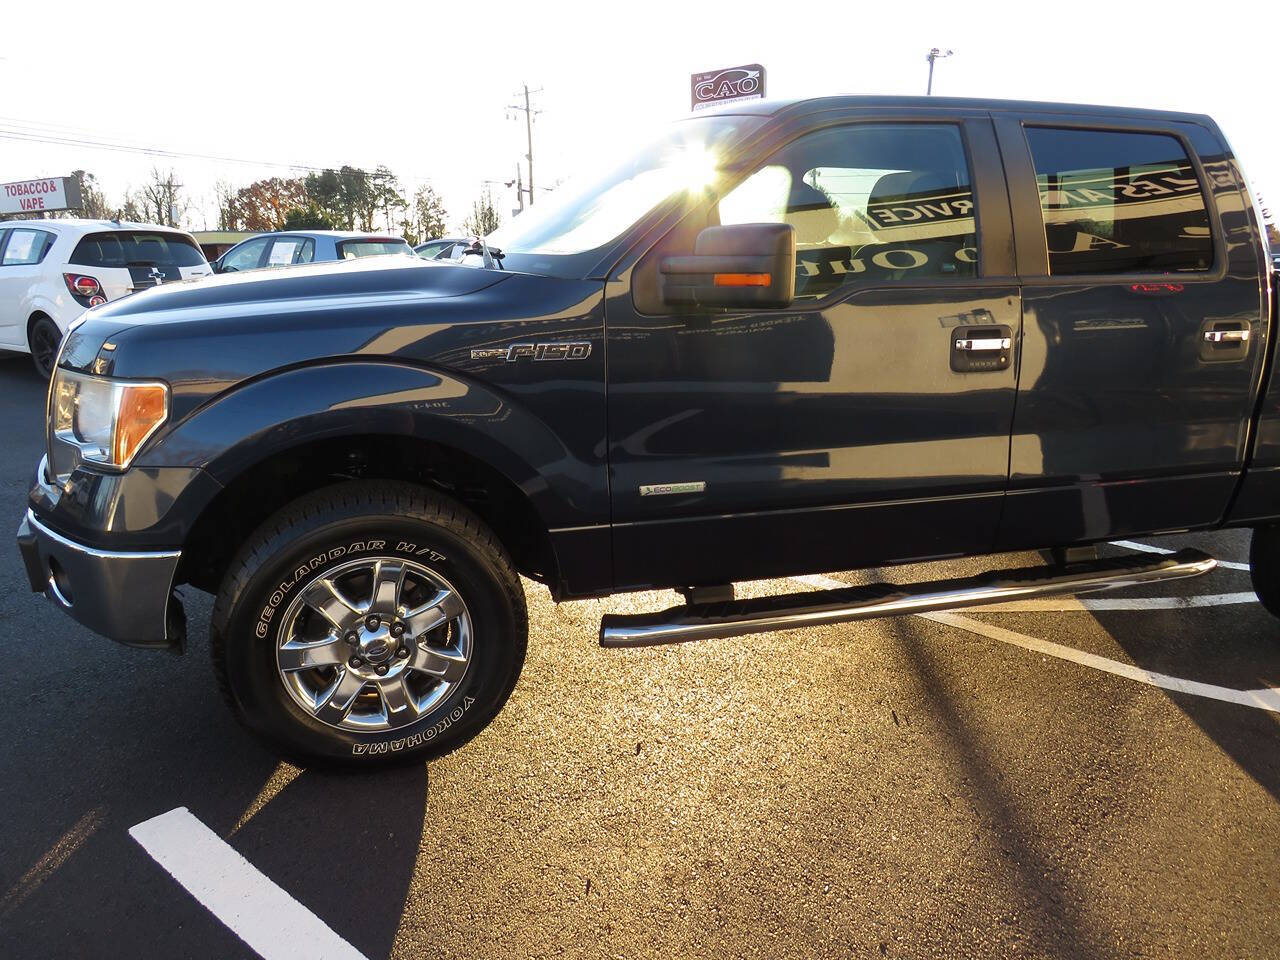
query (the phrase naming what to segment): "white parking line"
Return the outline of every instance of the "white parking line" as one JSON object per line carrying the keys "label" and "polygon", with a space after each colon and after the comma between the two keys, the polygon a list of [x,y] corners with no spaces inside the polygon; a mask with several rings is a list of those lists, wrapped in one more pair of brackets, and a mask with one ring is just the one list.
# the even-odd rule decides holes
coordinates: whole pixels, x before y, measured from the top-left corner
{"label": "white parking line", "polygon": [[1039,653],[1065,660],[1145,684],[1169,690],[1280,713],[1280,688],[1264,688],[1241,690],[1184,679],[1143,669],[1133,665],[984,623],[953,613],[928,613],[918,615],[924,618]]}
{"label": "white parking line", "polygon": [[265,960],[365,960],[363,955],[267,877],[182,806],[132,827],[128,833],[185,889]]}
{"label": "white parking line", "polygon": [[[1280,713],[1280,688],[1262,688],[1242,690],[1194,681],[1146,670],[1137,666],[1086,652],[1070,647],[978,621],[954,612],[915,614],[923,618],[975,634],[1155,687]],[[790,578],[797,582],[822,589],[844,588],[851,585],[821,574]]]}
{"label": "white parking line", "polygon": [[[1141,552],[1164,555],[1174,554],[1174,550],[1127,540],[1112,541],[1110,545]],[[1249,564],[1237,562],[1218,560],[1217,567],[1248,572],[1251,568]]]}

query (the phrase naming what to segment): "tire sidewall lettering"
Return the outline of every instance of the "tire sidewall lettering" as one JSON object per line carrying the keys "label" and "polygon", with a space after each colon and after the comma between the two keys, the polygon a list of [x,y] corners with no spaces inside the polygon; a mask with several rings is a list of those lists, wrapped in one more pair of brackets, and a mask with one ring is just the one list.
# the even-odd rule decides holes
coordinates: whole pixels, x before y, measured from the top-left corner
{"label": "tire sidewall lettering", "polygon": [[278,611],[300,583],[310,583],[327,567],[343,560],[366,553],[393,553],[410,557],[419,562],[439,564],[447,561],[448,557],[434,548],[410,541],[395,538],[359,540],[318,552],[303,562],[295,565],[292,575],[278,584],[272,591],[260,611],[254,629],[255,635],[260,639],[264,639],[269,635],[273,621]]}

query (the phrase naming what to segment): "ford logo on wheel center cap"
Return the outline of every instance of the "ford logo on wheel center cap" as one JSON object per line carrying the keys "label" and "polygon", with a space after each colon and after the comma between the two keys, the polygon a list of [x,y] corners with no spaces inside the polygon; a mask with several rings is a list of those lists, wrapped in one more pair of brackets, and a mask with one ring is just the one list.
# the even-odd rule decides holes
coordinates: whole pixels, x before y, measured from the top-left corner
{"label": "ford logo on wheel center cap", "polygon": [[370,642],[364,649],[364,654],[365,658],[372,662],[377,663],[387,658],[391,650],[390,644],[385,639],[378,639]]}

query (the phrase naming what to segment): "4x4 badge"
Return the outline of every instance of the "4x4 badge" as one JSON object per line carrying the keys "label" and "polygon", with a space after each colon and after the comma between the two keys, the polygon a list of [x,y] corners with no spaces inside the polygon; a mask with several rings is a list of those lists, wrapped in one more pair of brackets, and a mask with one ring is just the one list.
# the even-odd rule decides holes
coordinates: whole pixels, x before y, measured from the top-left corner
{"label": "4x4 badge", "polygon": [[471,349],[470,354],[472,360],[491,359],[504,359],[508,362],[514,362],[523,358],[528,358],[536,361],[553,360],[583,360],[590,356],[592,348],[591,342],[573,342],[519,343],[506,347]]}

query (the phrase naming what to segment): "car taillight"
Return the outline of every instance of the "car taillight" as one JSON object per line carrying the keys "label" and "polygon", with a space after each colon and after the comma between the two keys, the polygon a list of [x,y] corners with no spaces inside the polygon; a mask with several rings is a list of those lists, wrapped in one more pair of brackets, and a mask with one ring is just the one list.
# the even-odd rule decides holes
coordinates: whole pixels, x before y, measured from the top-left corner
{"label": "car taillight", "polygon": [[95,307],[106,303],[107,299],[99,281],[91,276],[73,273],[64,273],[64,282],[76,301],[82,305],[90,307]]}
{"label": "car taillight", "polygon": [[102,289],[97,279],[91,276],[68,273],[64,273],[64,280],[70,292],[79,296],[87,298],[102,295]]}

